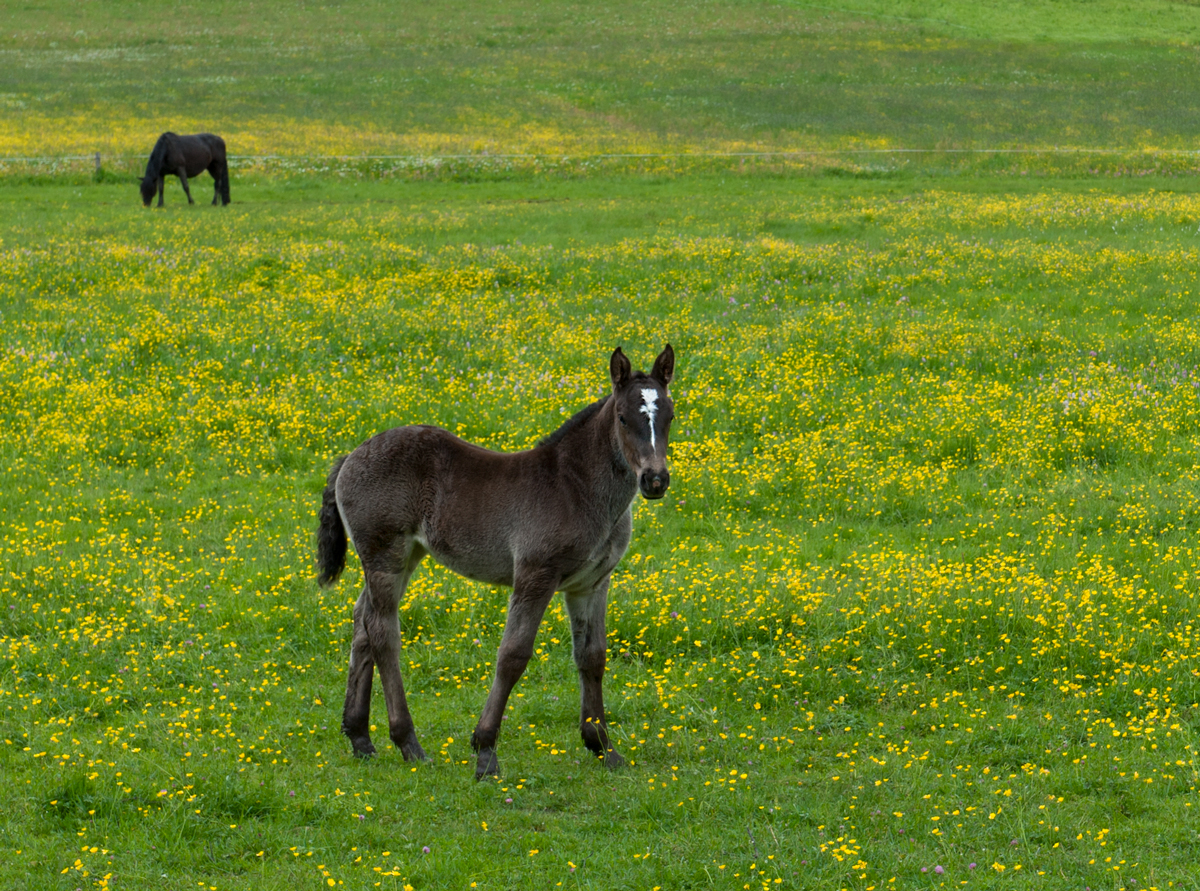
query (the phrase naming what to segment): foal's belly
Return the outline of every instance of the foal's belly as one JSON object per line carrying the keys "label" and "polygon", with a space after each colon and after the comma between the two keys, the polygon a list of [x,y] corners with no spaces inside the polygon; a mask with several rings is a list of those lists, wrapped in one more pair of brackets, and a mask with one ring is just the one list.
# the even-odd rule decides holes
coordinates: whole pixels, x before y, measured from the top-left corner
{"label": "foal's belly", "polygon": [[418,533],[416,539],[435,561],[458,574],[473,580],[495,585],[513,586],[513,560],[510,551],[492,552],[480,547],[458,546],[452,542]]}
{"label": "foal's belly", "polygon": [[[552,566],[561,578],[555,590],[583,591],[589,590],[610,572],[621,558],[628,544],[628,537],[619,524],[589,551],[547,553],[541,560],[529,554],[520,555],[521,561],[533,566]],[[416,539],[435,561],[457,573],[473,580],[495,585],[513,586],[515,570],[518,556],[510,546],[491,550],[484,546],[453,542],[417,533]]]}

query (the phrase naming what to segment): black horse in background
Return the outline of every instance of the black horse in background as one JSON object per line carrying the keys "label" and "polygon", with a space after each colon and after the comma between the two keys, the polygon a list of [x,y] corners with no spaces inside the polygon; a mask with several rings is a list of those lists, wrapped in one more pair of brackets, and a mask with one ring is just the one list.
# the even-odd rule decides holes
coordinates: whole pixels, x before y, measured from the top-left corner
{"label": "black horse in background", "polygon": [[194,204],[188,184],[188,177],[195,176],[206,170],[213,176],[215,183],[213,203],[230,204],[230,191],[225,142],[218,136],[207,133],[181,136],[172,132],[164,132],[158,139],[151,153],[140,189],[145,207],[149,206],[157,189],[159,207],[163,207],[164,181],[169,174],[178,176],[190,204]]}

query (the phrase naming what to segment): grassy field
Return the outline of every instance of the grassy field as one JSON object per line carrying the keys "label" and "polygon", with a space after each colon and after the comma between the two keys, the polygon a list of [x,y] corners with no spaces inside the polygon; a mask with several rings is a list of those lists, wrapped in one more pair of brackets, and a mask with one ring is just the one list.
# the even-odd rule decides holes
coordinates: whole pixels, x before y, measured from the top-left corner
{"label": "grassy field", "polygon": [[[903,887],[1040,885],[1043,876],[1095,886],[1194,886],[1198,677],[1195,608],[1197,334],[1194,319],[1200,197],[1187,190],[945,180],[936,188],[828,178],[612,178],[508,184],[241,181],[236,206],[143,212],[125,186],[13,186],[3,191],[4,460],[2,754],[10,791],[0,824],[6,887],[157,886],[160,875],[219,888],[305,886],[507,887],[569,883],[599,887]],[[498,448],[524,448],[604,389],[606,352],[619,342],[643,362],[667,339],[680,351],[671,497],[636,507],[634,544],[614,583],[609,701],[616,732],[635,765],[612,776],[588,762],[576,740],[573,669],[561,609],[553,607],[502,740],[503,780],[474,785],[467,736],[485,696],[505,595],[431,569],[421,572],[403,612],[405,667],[419,727],[434,763],[412,770],[390,749],[369,765],[353,760],[337,732],[354,576],[323,593],[310,581],[314,510],[329,460],[383,426],[428,420]]]}
{"label": "grassy field", "polygon": [[496,3],[399,4],[373,1],[299,6],[271,2],[214,2],[184,17],[173,7],[143,2],[29,2],[0,9],[0,157],[103,153],[112,166],[144,158],[162,129],[220,131],[234,155],[399,154],[416,156],[660,152],[938,150],[937,155],[864,155],[859,163],[920,169],[1003,164],[1013,160],[944,154],[947,150],[1012,149],[1083,151],[1052,161],[1064,170],[1194,168],[1198,122],[1192,91],[1200,6],[1168,0],[1065,2],[1038,0],[1013,4],[863,0],[845,3],[728,2]]}
{"label": "grassy field", "polygon": [[[0,259],[0,888],[766,888],[1198,888],[1200,411],[1200,188],[1194,178],[1195,110],[1189,98],[1200,8],[1189,3],[1028,2],[1006,5],[861,0],[839,3],[344,5],[209,4],[202,20],[154,4],[33,2],[0,11]],[[605,773],[578,742],[575,674],[563,610],[552,604],[500,739],[501,780],[474,784],[468,737],[486,695],[507,594],[423,566],[402,611],[404,680],[430,764],[410,767],[391,748],[358,762],[338,731],[358,566],[327,592],[312,581],[316,505],[331,460],[386,426],[429,421],[497,449],[527,448],[604,390],[614,344],[644,368],[667,340],[678,350],[669,496],[635,506],[633,545],[613,580],[607,706],[628,770]],[[143,211],[129,174],[163,128],[220,130],[239,158],[229,207],[186,205],[173,183],[162,211]],[[789,160],[700,156],[745,150],[816,152]],[[104,172],[52,160],[101,150]],[[854,155],[876,148],[928,149],[928,154]],[[1005,156],[954,151],[1019,147]]]}

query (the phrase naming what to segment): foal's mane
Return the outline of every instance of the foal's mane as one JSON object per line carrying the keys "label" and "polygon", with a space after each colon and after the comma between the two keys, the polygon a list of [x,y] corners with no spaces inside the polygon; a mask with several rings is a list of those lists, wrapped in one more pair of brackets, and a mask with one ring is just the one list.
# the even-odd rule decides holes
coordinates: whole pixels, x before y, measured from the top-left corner
{"label": "foal's mane", "polygon": [[610,397],[606,395],[601,399],[586,406],[567,420],[556,430],[538,443],[537,447],[553,445],[559,442],[571,432],[585,424],[604,407]]}
{"label": "foal's mane", "polygon": [[177,135],[169,131],[161,134],[155,144],[149,157],[145,177],[156,179],[164,163],[170,142]]}

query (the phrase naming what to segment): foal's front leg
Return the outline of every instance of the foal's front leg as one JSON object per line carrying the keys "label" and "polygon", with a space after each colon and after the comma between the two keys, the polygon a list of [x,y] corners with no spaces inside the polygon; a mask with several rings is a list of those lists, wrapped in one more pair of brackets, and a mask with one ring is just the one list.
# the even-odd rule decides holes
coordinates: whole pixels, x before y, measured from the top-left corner
{"label": "foal's front leg", "polygon": [[516,574],[501,644],[497,652],[496,673],[487,701],[471,739],[472,748],[477,752],[476,779],[499,774],[499,765],[495,750],[502,717],[512,690],[525,668],[532,654],[536,633],[545,610],[559,582],[557,575],[542,568],[519,569]]}
{"label": "foal's front leg", "polygon": [[602,681],[606,666],[606,637],[605,618],[609,576],[606,575],[589,593],[567,595],[565,602],[571,626],[574,657],[579,675],[581,695],[581,734],[586,747],[604,761],[605,766],[611,769],[625,766],[625,760],[613,747],[609,737],[603,702]]}

